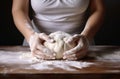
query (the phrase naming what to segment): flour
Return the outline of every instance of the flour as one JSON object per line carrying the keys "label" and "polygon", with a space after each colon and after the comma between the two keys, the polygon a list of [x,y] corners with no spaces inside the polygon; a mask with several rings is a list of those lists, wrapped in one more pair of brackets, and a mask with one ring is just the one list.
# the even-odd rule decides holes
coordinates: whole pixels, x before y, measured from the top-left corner
{"label": "flour", "polygon": [[94,63],[86,62],[82,62],[78,61],[80,62],[76,61],[68,61],[60,60],[62,61],[57,60],[53,61],[47,61],[49,60],[45,61],[47,60],[43,61],[43,62],[31,65],[30,65],[29,69],[43,70],[53,70],[54,68],[61,69],[69,71],[77,71],[77,69],[81,69],[87,67],[88,67]]}
{"label": "flour", "polygon": [[[16,51],[12,52],[8,51],[0,51],[0,64],[4,64],[2,65],[0,65],[0,67],[3,67],[3,65],[11,66],[12,64],[14,67],[14,69],[20,69],[18,68],[22,69],[20,68],[25,69],[26,69],[30,70],[28,69],[43,70],[53,70],[57,68],[58,69],[60,69],[68,71],[78,71],[78,70],[83,68],[88,67],[94,64],[95,63],[87,62],[77,61],[73,61],[57,60],[39,60],[39,62],[37,58],[37,61],[33,58],[29,51],[18,51],[20,52]],[[6,72],[6,68],[4,68],[5,70]],[[13,71],[15,70],[10,70]]]}
{"label": "flour", "polygon": [[33,56],[32,56],[31,52],[29,52],[23,53],[23,51],[19,58],[22,60],[29,60],[29,62],[33,63],[40,62],[40,60]]}
{"label": "flour", "polygon": [[[18,51],[20,52],[16,51],[12,52],[8,51],[0,51],[0,63],[3,64],[27,64],[32,63],[31,60],[32,62],[31,58],[29,58],[25,60],[26,59],[22,59],[19,57],[23,54],[21,53],[27,53],[26,51]],[[31,52],[28,52],[28,54],[29,53]]]}
{"label": "flour", "polygon": [[41,60],[37,59],[34,57],[32,57],[30,53],[23,53],[20,57],[21,59],[25,59],[29,58],[33,63],[36,63],[31,65],[30,64],[29,68],[28,67],[24,69],[31,69],[42,70],[53,70],[55,68],[61,69],[69,71],[76,71],[76,69],[81,69],[85,67],[88,67],[94,63],[87,62],[75,61],[60,60]]}
{"label": "flour", "polygon": [[105,60],[116,61],[120,61],[120,52],[116,51],[112,53],[103,54],[103,55],[95,57],[99,60]]}
{"label": "flour", "polygon": [[88,55],[91,57],[93,57],[97,59],[97,60],[108,61],[118,61],[116,62],[120,61],[120,51],[113,51],[115,52],[110,52],[98,53],[92,53]]}
{"label": "flour", "polygon": [[[13,70],[12,68],[10,71],[14,71],[14,69],[26,69],[30,70],[28,69],[32,70],[30,69],[41,70],[48,70],[61,69],[67,71],[77,71],[83,68],[89,67],[93,65],[94,65],[94,63],[88,62],[77,61],[73,61],[57,60],[39,60],[33,57],[32,56],[30,52],[31,51],[13,51],[15,52],[7,51],[0,51],[0,65],[1,63],[0,67],[5,69],[2,71],[4,72],[8,72],[8,69],[7,71],[6,66],[10,66],[15,65]],[[105,53],[94,53],[94,55],[91,55],[98,60],[103,61],[108,61],[106,62],[112,61],[116,61],[116,62],[120,61],[120,52],[118,51],[113,51],[115,52],[107,53],[109,52]]]}

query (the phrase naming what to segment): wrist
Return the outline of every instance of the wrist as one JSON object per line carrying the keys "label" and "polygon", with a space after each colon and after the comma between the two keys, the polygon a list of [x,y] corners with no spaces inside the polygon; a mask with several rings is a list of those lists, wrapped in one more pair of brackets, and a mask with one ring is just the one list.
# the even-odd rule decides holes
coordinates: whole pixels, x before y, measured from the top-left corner
{"label": "wrist", "polygon": [[82,34],[80,34],[81,38],[85,41],[87,46],[89,47],[90,39],[88,39],[88,37],[86,35]]}
{"label": "wrist", "polygon": [[27,40],[28,44],[29,42],[31,38],[31,36],[32,38],[34,34],[35,34],[37,33],[33,31],[29,33],[28,34],[25,38]]}
{"label": "wrist", "polygon": [[89,34],[85,33],[81,32],[83,33],[79,34],[87,38],[87,39],[89,42],[94,38]]}
{"label": "wrist", "polygon": [[28,40],[28,43],[30,47],[35,46],[33,44],[37,41],[38,37],[39,37],[37,32],[33,32],[30,36]]}

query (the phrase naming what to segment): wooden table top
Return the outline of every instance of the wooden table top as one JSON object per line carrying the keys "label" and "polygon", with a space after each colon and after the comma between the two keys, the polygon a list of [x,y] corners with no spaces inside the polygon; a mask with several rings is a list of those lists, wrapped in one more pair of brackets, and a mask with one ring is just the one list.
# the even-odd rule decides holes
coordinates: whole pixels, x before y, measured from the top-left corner
{"label": "wooden table top", "polygon": [[[74,69],[74,71],[65,70],[60,68],[52,67],[54,69],[49,70],[45,69],[41,70],[32,68],[24,68],[21,66],[28,66],[33,64],[24,63],[20,64],[21,63],[14,63],[10,64],[10,62],[2,62],[5,61],[0,58],[0,72],[2,74],[17,74],[15,73],[20,74],[97,74],[95,75],[100,74],[120,74],[120,58],[116,58],[112,59],[110,54],[112,54],[116,52],[117,52],[118,55],[118,52],[120,56],[120,47],[118,46],[92,46],[89,48],[89,52],[87,53],[91,54],[87,56],[83,59],[76,61],[77,62],[85,62],[94,63],[90,65],[91,66],[86,67],[79,69],[81,68],[74,68],[71,67],[69,68]],[[4,51],[4,53],[13,52],[13,56],[14,60],[16,60],[15,57],[14,53],[18,52],[21,53],[18,51],[30,52],[30,51],[28,47],[18,46],[0,46],[0,53]],[[100,56],[99,57],[104,55],[102,55],[102,54],[110,56],[110,59],[106,59],[103,57],[103,59],[100,59],[97,58],[94,56]],[[3,55],[4,57],[9,55],[7,54]],[[92,53],[96,55],[92,56]],[[56,61],[60,61],[62,60],[58,60]],[[35,64],[37,63],[32,63]],[[116,79],[119,77],[115,78]],[[96,78],[91,78],[94,79]],[[7,59],[5,60],[7,61]],[[88,77],[87,79],[89,79]],[[110,79],[112,79],[111,77]],[[0,56],[1,57],[3,56]]]}

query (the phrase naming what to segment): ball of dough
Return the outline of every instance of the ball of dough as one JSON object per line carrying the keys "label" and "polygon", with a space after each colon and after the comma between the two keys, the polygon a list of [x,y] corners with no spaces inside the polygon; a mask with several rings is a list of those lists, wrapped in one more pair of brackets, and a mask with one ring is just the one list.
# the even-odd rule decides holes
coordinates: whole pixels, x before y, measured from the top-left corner
{"label": "ball of dough", "polygon": [[50,42],[46,41],[44,44],[44,46],[45,46],[56,53],[56,59],[62,59],[63,57],[63,53],[68,50],[76,46],[74,45],[76,44],[67,44],[66,41],[72,36],[69,34],[61,31],[57,31],[57,32],[52,33],[49,35],[53,40],[54,38],[55,42]]}

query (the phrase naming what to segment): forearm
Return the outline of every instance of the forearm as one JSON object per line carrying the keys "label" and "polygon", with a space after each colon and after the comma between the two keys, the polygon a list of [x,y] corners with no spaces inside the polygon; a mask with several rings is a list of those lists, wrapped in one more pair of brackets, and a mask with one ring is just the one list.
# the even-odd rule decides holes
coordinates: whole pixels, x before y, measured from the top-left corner
{"label": "forearm", "polygon": [[90,5],[89,6],[90,12],[90,16],[87,21],[84,29],[81,34],[85,35],[88,39],[89,40],[93,39],[96,33],[100,28],[102,24],[104,19],[105,9],[104,0],[90,0]]}
{"label": "forearm", "polygon": [[104,11],[98,12],[100,11],[95,11],[97,12],[92,13],[88,19],[86,23],[85,27],[81,34],[86,36],[89,40],[93,39],[93,38],[98,30],[99,30],[101,25],[102,25],[104,17]]}
{"label": "forearm", "polygon": [[14,10],[13,12],[12,10],[13,17],[15,24],[18,29],[23,35],[26,39],[28,42],[31,35],[34,31],[33,31],[31,23],[29,18],[25,13],[20,10]]}

